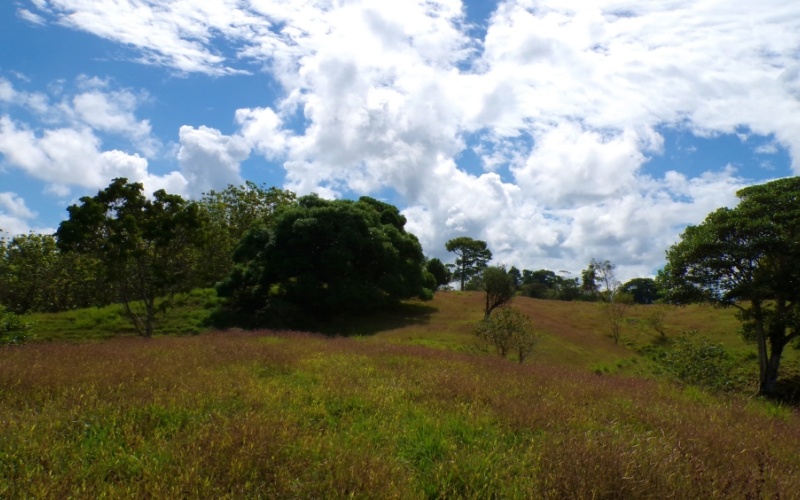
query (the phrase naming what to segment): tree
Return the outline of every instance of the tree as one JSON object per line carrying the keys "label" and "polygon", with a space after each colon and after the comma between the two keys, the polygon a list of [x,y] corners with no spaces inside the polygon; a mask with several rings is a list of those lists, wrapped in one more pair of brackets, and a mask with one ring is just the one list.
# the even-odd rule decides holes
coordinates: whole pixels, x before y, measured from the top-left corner
{"label": "tree", "polygon": [[618,344],[624,323],[627,316],[627,312],[632,302],[631,296],[623,292],[617,292],[609,295],[610,299],[602,303],[601,307],[603,308],[604,314],[608,322],[615,344]]}
{"label": "tree", "polygon": [[280,315],[293,319],[300,315],[326,318],[337,315],[366,312],[401,299],[424,295],[424,257],[416,236],[404,230],[406,220],[394,206],[364,196],[357,201],[343,200],[328,201],[312,195],[301,197],[296,205],[285,207],[277,212],[273,227],[261,224],[250,230],[240,243],[234,256],[237,265],[230,276],[217,287],[219,294],[228,299],[228,308],[241,318],[248,317],[255,324],[263,324]]}
{"label": "tree", "polygon": [[297,201],[295,193],[273,187],[267,188],[248,181],[243,186],[230,185],[223,190],[206,192],[198,203],[204,220],[205,234],[207,242],[200,257],[196,271],[199,276],[199,284],[206,287],[214,285],[229,275],[234,267],[233,254],[236,247],[246,232],[258,223],[270,226],[274,223],[275,214],[280,208],[295,205]]}
{"label": "tree", "polygon": [[800,178],[792,177],[742,189],[736,193],[741,201],[736,208],[721,208],[709,214],[700,225],[687,227],[680,240],[667,251],[667,264],[657,277],[666,291],[666,301],[675,304],[703,302],[722,307],[735,307],[743,324],[745,334],[757,343],[759,368],[759,392],[768,396],[775,393],[781,358],[785,346],[800,334]]}
{"label": "tree", "polygon": [[475,325],[474,331],[477,337],[494,347],[499,355],[505,358],[511,350],[517,352],[519,364],[523,363],[535,347],[538,341],[538,336],[531,323],[529,318],[515,308],[503,308],[496,314],[486,318]]}
{"label": "tree", "polygon": [[485,307],[484,311],[486,319],[490,316],[493,310],[511,302],[516,292],[516,288],[513,277],[503,266],[492,266],[484,269],[481,276],[481,280],[482,288],[485,293]]}
{"label": "tree", "polygon": [[460,290],[464,291],[465,283],[475,276],[479,275],[484,268],[488,265],[488,261],[492,259],[492,254],[485,241],[477,240],[467,237],[459,237],[450,240],[445,244],[447,251],[454,252],[457,256],[454,267],[453,277],[460,281]]}
{"label": "tree", "polygon": [[[129,183],[126,178],[117,178],[106,188],[93,197],[82,197],[79,204],[68,207],[69,218],[61,223],[56,234],[58,247],[62,251],[92,256],[100,263],[108,283],[112,285],[127,315],[141,336],[152,337],[156,313],[169,307],[171,298],[175,293],[192,289],[192,253],[195,249],[201,233],[201,218],[196,204],[189,203],[179,196],[168,194],[163,190],[156,191],[151,200],[144,196],[142,183]],[[165,299],[157,310],[156,299],[160,297]]]}
{"label": "tree", "polygon": [[634,303],[641,304],[653,304],[659,297],[659,289],[654,279],[650,278],[635,278],[622,285],[621,291],[630,295]]}
{"label": "tree", "polygon": [[80,307],[107,305],[108,301],[108,290],[98,270],[97,262],[88,257],[60,252],[54,235],[31,234],[19,235],[8,241],[0,240],[0,303],[13,312],[20,314],[32,311],[43,312],[55,312]]}
{"label": "tree", "polygon": [[426,262],[426,270],[434,277],[435,281],[436,289],[448,285],[452,280],[452,274],[441,260],[437,258],[432,258]]}

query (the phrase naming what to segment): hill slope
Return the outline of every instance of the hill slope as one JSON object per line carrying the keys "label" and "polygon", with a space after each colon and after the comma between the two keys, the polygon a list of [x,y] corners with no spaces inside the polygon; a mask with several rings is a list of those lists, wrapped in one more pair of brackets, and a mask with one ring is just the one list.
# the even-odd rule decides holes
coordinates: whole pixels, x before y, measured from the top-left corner
{"label": "hill slope", "polygon": [[[786,407],[735,395],[715,395],[661,381],[630,376],[598,376],[591,371],[599,358],[610,364],[637,356],[635,351],[606,337],[594,304],[518,300],[515,305],[531,315],[544,332],[541,349],[526,366],[483,353],[474,346],[470,324],[481,317],[479,294],[441,293],[432,303],[409,303],[399,312],[364,319],[347,327],[361,338],[328,337],[292,332],[220,332],[188,337],[162,337],[150,340],[126,337],[88,343],[39,342],[21,348],[0,350],[0,496],[50,498],[74,496],[101,497],[373,497],[636,498],[659,497],[698,498],[794,496],[800,486],[800,416]],[[727,312],[699,308],[673,311],[667,324],[676,331],[709,322],[723,325]],[[622,340],[647,343],[655,337],[628,325]]]}

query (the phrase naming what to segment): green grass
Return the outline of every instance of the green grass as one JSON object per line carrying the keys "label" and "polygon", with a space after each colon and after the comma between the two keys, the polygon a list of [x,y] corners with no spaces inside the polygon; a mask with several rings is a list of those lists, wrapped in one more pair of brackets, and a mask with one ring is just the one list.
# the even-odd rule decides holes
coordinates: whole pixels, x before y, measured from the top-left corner
{"label": "green grass", "polygon": [[[482,299],[478,294],[444,293],[427,303],[411,302],[400,309],[330,326],[327,336],[290,332],[212,332],[191,336],[160,336],[150,340],[133,337],[110,308],[38,317],[37,336],[53,340],[0,350],[0,498],[50,498],[231,498],[456,497],[479,498],[750,498],[794,496],[800,487],[800,416],[795,408],[735,393],[716,393],[661,377],[639,350],[666,342],[631,321],[615,346],[594,304],[518,299],[515,305],[530,315],[542,334],[542,343],[526,365],[499,358],[475,343],[471,324],[482,317]],[[704,308],[670,310],[665,321],[669,339],[691,328],[724,345],[736,360],[754,349],[739,339],[731,312]],[[215,300],[207,291],[190,295],[161,326],[161,333],[186,333],[199,327]],[[791,371],[798,353],[790,352],[786,363]],[[647,313],[645,308],[633,308],[633,317]]]}
{"label": "green grass", "polygon": [[[35,313],[24,316],[24,320],[32,324],[31,335],[36,340],[71,340],[104,339],[122,335],[137,335],[135,330],[128,319],[121,305],[111,305],[106,307],[82,309],[53,314],[47,313]],[[175,297],[174,307],[156,317],[155,334],[160,335],[178,335],[195,334],[207,330],[205,322],[210,312],[219,302],[214,289],[199,289],[187,294],[180,294]]]}

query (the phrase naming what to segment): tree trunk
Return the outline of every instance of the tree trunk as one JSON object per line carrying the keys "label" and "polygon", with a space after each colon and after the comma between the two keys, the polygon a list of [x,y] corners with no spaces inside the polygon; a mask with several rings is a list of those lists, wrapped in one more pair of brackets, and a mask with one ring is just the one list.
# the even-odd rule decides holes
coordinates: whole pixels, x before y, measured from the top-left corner
{"label": "tree trunk", "polygon": [[777,342],[771,346],[771,352],[766,367],[762,374],[760,381],[759,393],[763,395],[771,396],[775,394],[782,352],[785,346],[785,344],[781,342]]}

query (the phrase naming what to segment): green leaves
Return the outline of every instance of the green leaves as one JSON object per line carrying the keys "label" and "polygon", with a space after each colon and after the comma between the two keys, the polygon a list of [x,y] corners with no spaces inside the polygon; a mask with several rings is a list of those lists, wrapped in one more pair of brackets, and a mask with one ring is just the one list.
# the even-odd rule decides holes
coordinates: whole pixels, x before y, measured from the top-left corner
{"label": "green leaves", "polygon": [[[168,194],[163,190],[156,191],[151,200],[144,196],[142,183],[129,183],[125,178],[118,178],[94,197],[83,197],[80,204],[68,207],[69,219],[61,223],[56,234],[59,250],[90,256],[100,264],[109,283],[113,284],[131,320],[142,335],[152,336],[156,297],[173,296],[177,292],[190,290],[194,284],[192,271],[202,228],[202,221],[197,207],[177,195]],[[137,311],[133,304],[140,300],[145,311]]]}
{"label": "green leaves", "polygon": [[477,240],[464,236],[449,240],[445,246],[447,251],[456,253],[457,257],[453,271],[453,277],[460,281],[460,289],[464,290],[465,283],[479,274],[485,268],[492,257],[492,253],[487,247],[487,243],[481,240]]}
{"label": "green leaves", "polygon": [[369,310],[400,299],[420,296],[424,283],[422,249],[416,237],[404,231],[405,219],[394,206],[365,197],[357,201],[341,200],[326,201],[314,195],[300,198],[295,206],[288,206],[278,212],[272,226],[261,225],[248,232],[242,240],[235,254],[237,266],[231,274],[218,288],[219,293],[229,299],[229,307],[251,315],[259,322],[265,317],[283,312],[294,317],[301,311],[321,318]]}
{"label": "green leaves", "polygon": [[734,306],[740,309],[748,331],[758,344],[759,354],[761,393],[770,393],[774,390],[783,347],[800,333],[800,216],[800,178],[793,177],[743,189],[738,192],[741,202],[734,209],[722,208],[710,213],[701,225],[686,227],[680,241],[667,251],[667,266],[659,273],[658,280],[666,292],[666,300],[675,304],[705,302],[721,306]]}
{"label": "green leaves", "polygon": [[486,343],[494,347],[499,355],[505,358],[509,352],[517,352],[519,363],[523,363],[538,343],[538,335],[534,329],[529,318],[518,310],[510,307],[503,307],[495,314],[487,317],[475,325],[474,332],[477,337]]}

